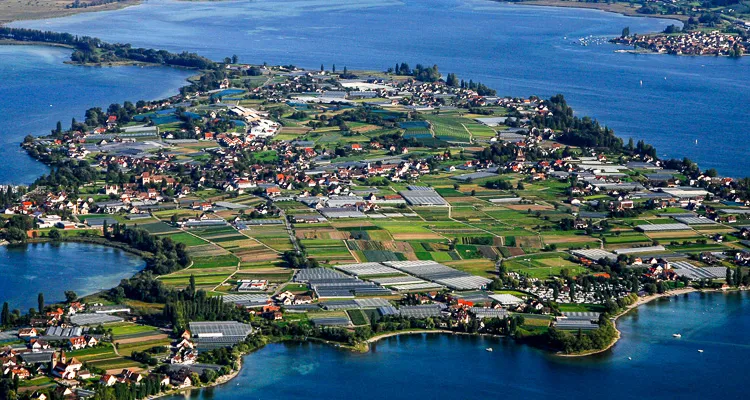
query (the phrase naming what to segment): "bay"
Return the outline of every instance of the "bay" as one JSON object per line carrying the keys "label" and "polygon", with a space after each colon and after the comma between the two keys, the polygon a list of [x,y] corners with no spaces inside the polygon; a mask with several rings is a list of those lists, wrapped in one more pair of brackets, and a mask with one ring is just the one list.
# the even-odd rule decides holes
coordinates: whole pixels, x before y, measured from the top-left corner
{"label": "bay", "polygon": [[61,121],[64,127],[70,126],[72,117],[83,122],[85,110],[94,107],[106,108],[111,104],[125,101],[152,100],[163,98],[176,94],[178,90],[194,72],[171,68],[153,67],[143,68],[132,66],[110,67],[87,67],[64,64],[69,58],[72,50],[58,47],[24,46],[0,46],[0,184],[29,184],[42,174],[48,172],[48,168],[27,155],[19,146],[24,137],[30,134],[35,136],[47,134],[55,127],[57,121]]}
{"label": "bay", "polygon": [[11,310],[18,309],[25,313],[30,307],[37,308],[37,293],[43,293],[47,303],[65,300],[64,291],[71,290],[80,296],[91,294],[114,287],[124,278],[128,278],[145,267],[145,262],[139,257],[121,250],[100,245],[79,243],[40,243],[23,245],[0,246],[0,302],[8,302]]}
{"label": "bay", "polygon": [[236,53],[242,62],[296,65],[311,68],[336,64],[339,69],[385,69],[398,62],[438,64],[443,73],[456,72],[460,78],[477,80],[497,89],[500,95],[547,97],[562,92],[580,115],[593,115],[624,138],[642,139],[658,147],[660,156],[690,157],[703,168],[715,168],[727,176],[750,176],[750,163],[747,156],[750,145],[750,114],[745,112],[750,98],[750,58],[686,57],[614,53],[622,47],[604,43],[581,46],[577,39],[591,36],[599,38],[617,36],[626,25],[635,33],[659,31],[676,21],[626,16],[590,10],[521,6],[482,0],[271,0],[208,2],[184,2],[169,0],[150,0],[141,5],[111,12],[87,13],[57,19],[15,22],[11,25],[95,36],[105,40],[176,51],[190,50],[218,60]]}
{"label": "bay", "polygon": [[[588,399],[602,398],[613,399],[705,399],[720,396],[724,399],[747,398],[741,376],[750,364],[750,346],[745,335],[750,326],[750,293],[693,293],[683,296],[660,299],[642,306],[617,321],[623,337],[610,352],[583,358],[560,358],[509,340],[455,335],[424,334],[393,337],[377,342],[369,353],[358,354],[314,343],[273,344],[245,357],[242,371],[237,378],[224,385],[173,396],[168,400],[187,399],[209,400],[322,398],[332,400],[358,399],[469,398],[513,398],[536,399],[558,397]],[[671,337],[676,332],[683,334],[681,340]],[[494,352],[485,352],[486,347],[493,347]]]}

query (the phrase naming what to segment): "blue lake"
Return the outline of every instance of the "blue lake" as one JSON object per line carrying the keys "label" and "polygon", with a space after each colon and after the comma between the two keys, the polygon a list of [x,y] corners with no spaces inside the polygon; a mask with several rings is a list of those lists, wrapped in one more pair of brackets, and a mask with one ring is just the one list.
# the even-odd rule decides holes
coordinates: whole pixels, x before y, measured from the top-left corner
{"label": "blue lake", "polygon": [[64,64],[69,59],[71,51],[63,48],[40,46],[0,46],[0,161],[0,184],[29,184],[37,177],[49,171],[47,167],[29,157],[18,145],[25,136],[48,134],[60,120],[65,128],[70,125],[72,117],[82,122],[86,108],[105,107],[116,102],[159,99],[176,94],[178,90],[194,72],[169,68],[111,67],[83,67]]}
{"label": "blue lake", "polygon": [[[236,53],[243,62],[297,65],[315,69],[321,65],[354,68],[386,69],[398,62],[438,64],[443,73],[456,72],[461,78],[484,82],[503,95],[519,96],[564,94],[580,115],[592,115],[615,130],[621,137],[643,139],[657,146],[661,155],[692,158],[704,168],[715,168],[728,176],[750,176],[750,164],[748,160],[750,115],[744,111],[750,99],[750,59],[621,54],[614,51],[620,48],[610,44],[582,46],[576,43],[580,37],[613,37],[628,25],[631,32],[658,32],[673,21],[622,16],[599,11],[519,6],[483,0],[323,0],[192,2],[156,0],[113,12],[87,13],[58,19],[17,22],[12,25],[96,36],[106,40],[175,51],[190,50],[219,60]],[[48,81],[40,78],[30,86],[44,92]],[[94,102],[82,95],[76,101],[81,110]]]}
{"label": "blue lake", "polygon": [[8,302],[11,309],[18,309],[25,313],[31,307],[37,308],[37,296],[40,292],[44,294],[47,303],[64,300],[64,291],[72,290],[81,296],[112,288],[125,278],[129,278],[144,267],[145,263],[141,258],[118,249],[98,245],[77,243],[45,243],[13,246],[0,246],[0,302]]}
{"label": "blue lake", "polygon": [[[705,399],[719,397],[727,399],[747,398],[741,376],[750,364],[750,345],[746,337],[750,324],[750,294],[713,294],[693,294],[652,302],[620,319],[617,325],[624,336],[611,351],[598,356],[583,358],[558,358],[508,340],[435,334],[394,337],[378,342],[368,354],[356,354],[322,345],[308,343],[271,345],[245,357],[243,369],[239,376],[225,385],[170,397],[169,400],[186,399],[288,399],[307,398],[337,400],[360,399],[449,399],[509,398],[528,399],[558,398],[595,399]],[[672,338],[674,332],[682,333],[682,339]],[[486,347],[493,347],[493,352],[485,352]]]}

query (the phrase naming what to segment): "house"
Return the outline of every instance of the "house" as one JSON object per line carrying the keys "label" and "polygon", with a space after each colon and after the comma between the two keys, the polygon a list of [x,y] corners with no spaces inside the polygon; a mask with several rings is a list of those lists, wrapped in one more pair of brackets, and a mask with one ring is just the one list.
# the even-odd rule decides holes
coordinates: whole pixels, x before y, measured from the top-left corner
{"label": "house", "polygon": [[14,367],[16,368],[11,368],[9,372],[11,377],[15,378],[16,377],[17,377],[22,380],[27,379],[31,377],[31,373],[25,368],[21,367]]}
{"label": "house", "polygon": [[297,305],[302,304],[311,304],[313,300],[312,296],[306,295],[296,295],[293,300],[293,304]]}
{"label": "house", "polygon": [[190,368],[182,368],[178,370],[171,373],[170,380],[170,384],[179,388],[182,388],[191,386],[192,382],[190,378],[191,372]]}
{"label": "house", "polygon": [[117,382],[117,378],[113,375],[107,374],[103,374],[105,375],[102,375],[99,381],[100,384],[107,387],[115,385]]}
{"label": "house", "polygon": [[37,337],[38,333],[37,329],[32,327],[33,328],[24,328],[19,330],[18,335],[19,338],[28,338]]}
{"label": "house", "polygon": [[39,392],[35,392],[31,395],[30,400],[46,400],[49,398],[43,393]]}
{"label": "house", "polygon": [[73,350],[78,350],[87,347],[87,343],[85,338],[82,336],[76,336],[78,337],[73,337],[69,338],[68,343],[68,347]]}
{"label": "house", "polygon": [[83,366],[81,362],[74,358],[66,362],[65,352],[61,352],[60,362],[55,363],[53,358],[53,368],[52,375],[64,379],[75,379],[78,371],[80,371]]}
{"label": "house", "polygon": [[276,197],[280,195],[281,193],[281,191],[279,187],[269,187],[267,188],[266,189],[266,195],[269,197]]}
{"label": "house", "polygon": [[140,384],[143,378],[141,374],[132,371],[128,369],[123,369],[117,377],[118,381],[131,384]]}

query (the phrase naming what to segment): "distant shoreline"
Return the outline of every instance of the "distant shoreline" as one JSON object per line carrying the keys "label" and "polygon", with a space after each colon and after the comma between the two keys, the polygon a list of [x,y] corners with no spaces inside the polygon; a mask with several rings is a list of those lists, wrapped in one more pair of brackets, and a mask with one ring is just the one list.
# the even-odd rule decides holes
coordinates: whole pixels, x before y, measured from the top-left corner
{"label": "distant shoreline", "polygon": [[[7,9],[3,11],[6,13],[0,20],[0,25],[4,25],[10,23],[18,21],[39,20],[65,17],[83,13],[90,13],[104,11],[113,11],[141,4],[144,0],[124,0],[124,1],[82,8],[69,8],[49,6],[42,5],[34,8],[32,11],[14,8],[13,4],[9,4]],[[20,1],[16,2],[20,5]]]}
{"label": "distant shoreline", "polygon": [[[5,12],[9,13],[0,20],[0,25],[21,21],[61,18],[78,14],[120,10],[129,7],[143,4],[147,0],[126,0],[118,2],[83,8],[71,8],[39,7],[33,12],[26,12],[22,10],[15,10],[11,7]],[[618,14],[630,17],[646,17],[673,20],[684,22],[688,20],[689,16],[670,14],[665,15],[659,14],[643,14],[637,13],[635,8],[629,7],[623,3],[610,4],[606,3],[592,3],[575,1],[555,0],[540,0],[518,1],[513,2],[501,0],[487,0],[497,3],[503,3],[515,5],[536,6],[563,8],[592,9]],[[221,2],[227,0],[175,0],[180,2],[195,3],[206,3]]]}
{"label": "distant shoreline", "polygon": [[515,5],[538,6],[564,8],[593,9],[622,15],[630,17],[644,17],[674,20],[684,22],[688,20],[689,16],[670,14],[665,15],[659,14],[645,14],[637,13],[635,8],[631,8],[621,3],[610,4],[606,3],[592,3],[575,1],[555,0],[540,0],[518,1],[512,2],[501,0],[491,0],[491,1]]}

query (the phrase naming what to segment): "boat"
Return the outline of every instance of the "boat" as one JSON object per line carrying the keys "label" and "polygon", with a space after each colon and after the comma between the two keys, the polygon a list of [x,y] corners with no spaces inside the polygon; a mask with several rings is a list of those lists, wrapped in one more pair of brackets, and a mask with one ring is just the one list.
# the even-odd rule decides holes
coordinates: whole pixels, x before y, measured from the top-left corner
{"label": "boat", "polygon": [[681,334],[680,333],[676,333],[672,335],[674,338],[681,338]]}
{"label": "boat", "polygon": [[490,347],[485,349],[487,352],[491,352],[494,350]]}
{"label": "boat", "polygon": [[703,349],[699,349],[698,351],[699,353],[703,353],[705,351]]}
{"label": "boat", "polygon": [[632,357],[628,357],[628,360],[632,360]]}

